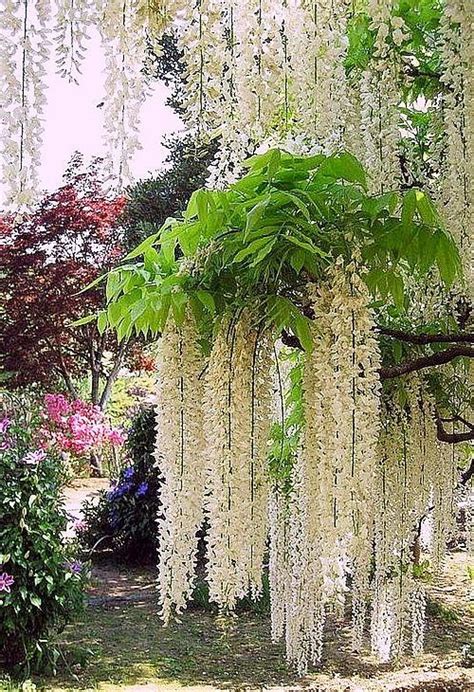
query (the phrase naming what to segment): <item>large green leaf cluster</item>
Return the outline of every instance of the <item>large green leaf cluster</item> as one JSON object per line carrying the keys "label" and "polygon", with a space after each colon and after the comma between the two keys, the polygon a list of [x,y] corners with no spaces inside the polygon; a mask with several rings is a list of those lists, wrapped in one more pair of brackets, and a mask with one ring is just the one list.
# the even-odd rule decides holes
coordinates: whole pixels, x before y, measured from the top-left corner
{"label": "large green leaf cluster", "polygon": [[455,243],[443,227],[435,208],[426,194],[418,189],[375,196],[368,193],[366,174],[359,161],[347,152],[326,156],[300,157],[275,149],[246,161],[247,174],[224,190],[199,190],[194,193],[180,218],[169,218],[157,233],[150,236],[126,257],[124,262],[107,276],[107,307],[98,317],[99,330],[113,327],[121,340],[135,333],[147,336],[161,332],[170,313],[179,324],[187,308],[191,309],[201,329],[204,342],[209,340],[215,320],[227,310],[234,312],[245,306],[254,308],[260,319],[277,331],[288,330],[299,337],[304,346],[310,347],[306,285],[308,281],[324,282],[328,269],[339,257],[346,265],[355,260],[377,306],[392,306],[400,315],[406,309],[408,298],[406,282],[436,271],[447,286],[460,276],[460,262]]}

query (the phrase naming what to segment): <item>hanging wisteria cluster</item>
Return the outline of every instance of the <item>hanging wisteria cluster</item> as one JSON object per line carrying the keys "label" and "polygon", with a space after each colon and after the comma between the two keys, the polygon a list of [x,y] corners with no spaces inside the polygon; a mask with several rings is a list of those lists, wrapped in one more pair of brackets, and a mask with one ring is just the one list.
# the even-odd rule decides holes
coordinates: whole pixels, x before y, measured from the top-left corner
{"label": "hanging wisteria cluster", "polygon": [[[440,569],[453,525],[456,465],[451,446],[437,441],[434,404],[421,378],[411,375],[404,384],[405,399],[399,402],[396,392],[382,391],[379,373],[381,361],[368,292],[354,262],[346,267],[337,262],[322,285],[308,284],[306,290],[312,317],[312,349],[301,356],[303,425],[294,466],[285,482],[269,473],[267,439],[274,414],[274,371],[283,372],[276,360],[280,357],[271,334],[248,308],[221,319],[215,330],[210,357],[202,359],[192,316],[179,327],[169,320],[161,340],[158,389],[156,460],[163,473],[159,586],[165,623],[173,612],[180,613],[192,594],[196,574],[197,534],[206,523],[206,576],[211,600],[225,613],[232,612],[240,598],[261,595],[263,570],[268,561],[273,639],[285,638],[288,661],[302,674],[322,656],[326,618],[352,613],[353,647],[358,651],[369,638],[373,651],[383,662],[400,655],[410,646],[414,654],[422,653],[425,621],[425,591],[417,568],[421,548],[431,556],[432,569]],[[421,524],[429,529],[421,545]]]}
{"label": "hanging wisteria cluster", "polygon": [[444,87],[442,102],[442,109],[445,138],[444,147],[441,152],[441,175],[439,189],[440,205],[446,222],[462,250],[463,261],[470,288],[474,291],[474,246],[473,237],[474,217],[474,30],[472,17],[473,11],[471,3],[463,0],[446,0],[446,8],[442,20],[442,52],[443,70],[441,80]]}
{"label": "hanging wisteria cluster", "polygon": [[453,523],[454,515],[453,499],[456,482],[454,475],[456,468],[450,446],[438,442],[433,424],[434,410],[433,403],[421,383],[415,377],[407,386],[408,401],[403,407],[391,400],[384,403],[383,426],[379,440],[379,461],[376,490],[377,502],[374,521],[375,559],[371,629],[372,650],[384,661],[403,654],[409,643],[415,656],[423,651],[425,600],[423,581],[417,578],[411,566],[418,552],[422,522],[431,523],[432,529],[424,548],[430,555],[434,570],[440,567]]}
{"label": "hanging wisteria cluster", "polygon": [[102,2],[95,0],[6,0],[0,4],[0,106],[2,111],[1,148],[1,168],[8,204],[15,209],[27,207],[34,199],[39,187],[38,170],[40,165],[44,115],[48,88],[47,79],[51,61],[55,61],[57,73],[71,82],[78,83],[90,35],[94,27],[99,30],[105,55],[106,69],[104,103],[104,124],[108,163],[114,186],[120,187],[131,180],[130,169],[131,158],[140,145],[138,135],[140,108],[147,94],[147,85],[143,67],[146,56],[146,40],[149,28],[156,28],[153,4],[142,0],[109,0]]}
{"label": "hanging wisteria cluster", "polygon": [[[337,268],[326,290],[310,287],[315,326],[313,335],[314,349],[306,358],[303,377],[303,401],[305,424],[294,474],[289,516],[290,537],[286,547],[287,557],[273,556],[271,568],[282,566],[287,575],[289,597],[285,606],[287,656],[302,674],[310,662],[317,663],[321,658],[324,622],[330,608],[343,613],[346,598],[348,574],[352,574],[354,637],[356,645],[361,645],[369,588],[372,550],[372,519],[379,425],[379,356],[377,344],[372,332],[373,324],[367,305],[367,291],[354,271],[344,272]],[[279,622],[281,604],[273,602],[276,612],[272,618]],[[282,582],[284,575],[278,573],[271,576],[272,583]],[[272,553],[281,549],[278,539],[271,546]],[[282,513],[276,512],[272,517],[278,521]]]}
{"label": "hanging wisteria cluster", "polygon": [[198,337],[193,320],[188,317],[179,328],[170,318],[160,341],[160,354],[158,372],[156,414],[156,462],[163,476],[163,489],[161,494],[162,516],[159,520],[160,552],[159,582],[162,599],[162,618],[167,623],[173,609],[177,614],[184,608],[193,591],[198,544],[197,533],[203,523],[203,506],[205,475],[203,416],[203,371],[205,365],[197,341]]}
{"label": "hanging wisteria cluster", "polygon": [[[220,137],[220,145],[211,178],[216,183],[237,174],[242,160],[257,147],[279,144],[289,150],[330,152],[342,146],[356,154],[371,174],[370,183],[374,191],[384,192],[398,187],[401,179],[400,152],[401,126],[400,107],[407,105],[402,94],[403,46],[410,33],[394,0],[370,0],[360,8],[348,0],[287,0],[277,3],[266,0],[154,0],[40,0],[5,0],[1,6],[0,78],[2,82],[3,141],[2,164],[10,201],[19,206],[31,199],[36,189],[46,88],[45,69],[53,42],[58,72],[69,80],[77,80],[90,32],[95,25],[103,40],[106,62],[104,109],[105,131],[111,169],[118,186],[129,181],[131,159],[139,144],[137,134],[141,106],[147,91],[143,67],[148,37],[155,46],[163,32],[173,32],[184,55],[183,117],[196,138]],[[468,0],[445,0],[438,39],[440,43],[442,97],[434,103],[445,126],[440,154],[439,194],[447,222],[462,243],[468,268],[474,266],[470,230],[473,213],[474,89],[472,9]],[[347,70],[349,27],[359,11],[367,15],[372,39],[371,57],[358,69]]]}
{"label": "hanging wisteria cluster", "polygon": [[224,321],[220,326],[208,363],[201,357],[192,319],[188,319],[179,328],[173,323],[165,330],[160,343],[157,413],[156,460],[163,476],[162,505],[163,514],[160,520],[160,573],[159,578],[163,618],[166,623],[173,609],[178,614],[191,596],[194,584],[198,543],[197,534],[202,525],[205,512],[209,525],[207,534],[208,578],[211,599],[225,610],[233,610],[237,600],[250,593],[255,596],[261,592],[263,564],[267,538],[267,514],[269,487],[266,464],[272,393],[271,344],[268,334],[254,329],[245,312],[236,320]]}

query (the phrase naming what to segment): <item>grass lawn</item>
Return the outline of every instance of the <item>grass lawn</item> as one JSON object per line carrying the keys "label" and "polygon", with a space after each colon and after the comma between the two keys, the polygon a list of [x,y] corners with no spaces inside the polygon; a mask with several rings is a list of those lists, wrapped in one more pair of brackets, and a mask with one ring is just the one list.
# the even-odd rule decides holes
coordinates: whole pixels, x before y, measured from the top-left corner
{"label": "grass lawn", "polygon": [[[247,612],[224,622],[202,610],[193,609],[183,615],[182,621],[163,629],[157,614],[158,607],[151,580],[153,575],[126,569],[107,575],[107,569],[97,571],[92,592],[92,603],[79,621],[69,626],[61,636],[62,655],[57,676],[34,679],[38,689],[64,692],[68,690],[121,690],[159,692],[182,689],[206,692],[221,690],[298,690],[302,689],[350,691],[379,690],[417,690],[425,692],[474,690],[474,670],[463,666],[462,648],[474,638],[473,611],[466,596],[469,583],[464,561],[454,557],[450,562],[446,583],[433,587],[425,654],[417,659],[409,657],[389,665],[381,665],[367,653],[359,657],[351,652],[348,620],[330,621],[321,668],[301,681],[285,663],[283,645],[270,643],[269,617]],[[0,690],[17,690],[21,688],[0,683]],[[125,596],[134,600],[126,602]]]}

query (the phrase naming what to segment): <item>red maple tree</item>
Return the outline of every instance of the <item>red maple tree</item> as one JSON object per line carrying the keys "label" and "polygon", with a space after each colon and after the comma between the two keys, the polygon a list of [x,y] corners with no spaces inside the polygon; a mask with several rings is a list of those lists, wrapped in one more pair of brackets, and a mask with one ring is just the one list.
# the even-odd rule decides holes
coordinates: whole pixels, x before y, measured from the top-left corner
{"label": "red maple tree", "polygon": [[71,326],[71,322],[98,310],[105,300],[101,284],[83,293],[79,293],[85,286],[114,265],[122,254],[120,218],[125,204],[125,198],[105,196],[95,165],[80,173],[82,159],[78,154],[72,161],[65,176],[65,184],[57,191],[46,196],[33,211],[20,219],[5,215],[0,220],[0,232],[2,239],[2,269],[0,273],[0,290],[4,297],[1,319],[3,323],[0,342],[4,370],[9,374],[6,381],[7,386],[14,387],[37,383],[49,388],[62,382],[72,396],[77,397],[75,381],[89,375],[91,401],[104,408],[110,395],[113,384],[129,349],[129,343],[118,344],[112,335],[99,335],[94,321],[79,327]]}

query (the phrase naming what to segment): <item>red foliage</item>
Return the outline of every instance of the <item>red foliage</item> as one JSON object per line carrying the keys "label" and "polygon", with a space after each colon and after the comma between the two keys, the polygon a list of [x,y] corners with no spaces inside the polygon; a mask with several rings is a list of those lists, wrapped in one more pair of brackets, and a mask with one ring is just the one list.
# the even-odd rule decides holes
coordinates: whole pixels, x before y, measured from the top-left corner
{"label": "red foliage", "polygon": [[97,359],[97,349],[102,348],[100,359],[105,347],[93,323],[77,328],[67,326],[70,322],[98,309],[103,303],[103,288],[99,286],[92,290],[78,294],[81,289],[116,263],[122,253],[119,219],[126,201],[122,197],[108,198],[103,194],[93,172],[71,176],[66,185],[55,192],[46,196],[36,209],[21,219],[5,216],[0,219],[1,255],[0,290],[5,298],[0,343],[4,369],[15,374],[8,381],[13,387],[38,382],[48,387],[60,378],[68,384],[71,378],[85,375]]}

